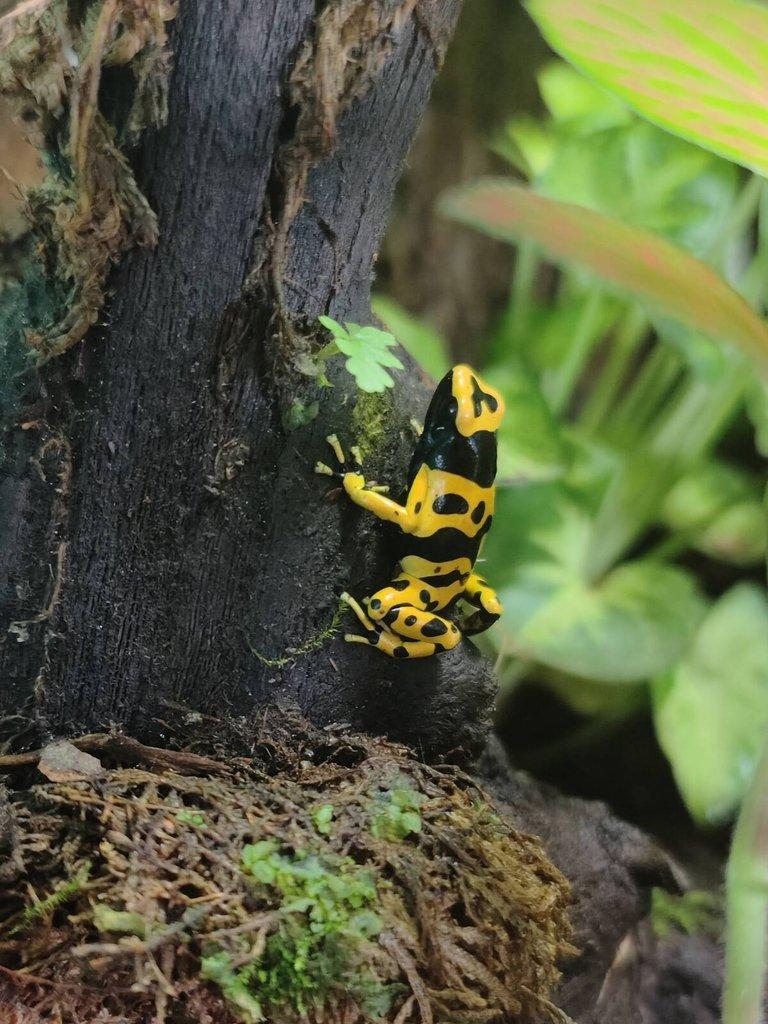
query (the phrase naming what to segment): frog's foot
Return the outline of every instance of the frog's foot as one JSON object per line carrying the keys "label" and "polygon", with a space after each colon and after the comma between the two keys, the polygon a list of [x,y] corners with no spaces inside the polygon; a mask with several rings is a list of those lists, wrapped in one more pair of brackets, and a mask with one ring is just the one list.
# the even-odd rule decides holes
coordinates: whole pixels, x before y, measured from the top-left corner
{"label": "frog's foot", "polygon": [[[315,473],[330,476],[342,481],[348,475],[363,480],[362,488],[378,493],[386,493],[390,490],[388,486],[378,484],[375,480],[365,481],[361,474],[357,473],[351,474],[347,469],[347,456],[337,435],[332,434],[325,437],[334,454],[336,460],[341,469],[335,469],[320,460],[315,465]],[[360,449],[358,445],[351,445],[349,450],[356,467],[361,468],[363,463]]]}
{"label": "frog's foot", "polygon": [[472,572],[467,582],[464,593],[460,599],[465,603],[466,610],[459,620],[460,630],[466,635],[474,635],[486,630],[497,621],[503,610],[497,594],[483,578]]}
{"label": "frog's foot", "polygon": [[363,636],[355,634],[346,634],[344,638],[347,642],[360,643],[375,647],[391,657],[398,659],[407,659],[428,657],[443,649],[438,645],[424,641],[409,641],[389,633],[381,631],[373,636]]}

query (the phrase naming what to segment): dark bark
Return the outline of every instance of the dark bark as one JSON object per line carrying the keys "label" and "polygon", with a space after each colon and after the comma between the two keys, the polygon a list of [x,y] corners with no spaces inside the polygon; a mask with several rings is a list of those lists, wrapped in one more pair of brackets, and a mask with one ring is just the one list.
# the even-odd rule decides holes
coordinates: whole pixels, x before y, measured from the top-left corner
{"label": "dark bark", "polygon": [[566,797],[551,787],[511,768],[497,743],[493,742],[478,765],[481,783],[516,827],[539,836],[550,858],[572,883],[573,942],[579,954],[562,964],[563,978],[553,1001],[578,1024],[717,1024],[722,983],[722,949],[711,937],[674,931],[662,939],[655,935],[650,921],[651,889],[656,886],[678,893],[683,873],[650,837],[614,816],[605,804]]}
{"label": "dark bark", "polygon": [[[320,396],[320,415],[308,427],[286,434],[280,418],[292,396],[314,396],[311,381],[291,370],[290,358],[304,338],[316,337],[315,318],[320,313],[367,322],[372,268],[396,180],[455,20],[460,0],[336,0],[319,11],[311,0],[215,3],[185,0],[172,32],[174,56],[168,127],[148,134],[136,159],[138,179],[159,217],[160,243],[154,251],[133,252],[114,275],[107,324],[45,372],[34,413],[41,430],[11,432],[9,469],[0,492],[0,580],[2,708],[6,715],[33,704],[35,717],[52,733],[73,734],[117,722],[142,740],[167,739],[172,706],[250,716],[280,692],[291,694],[316,722],[344,721],[414,743],[430,755],[481,741],[493,692],[489,672],[469,644],[439,658],[403,665],[337,638],[284,664],[268,666],[251,651],[279,660],[327,628],[342,589],[365,593],[392,568],[379,526],[344,503],[329,501],[326,484],[311,472],[315,459],[327,457],[324,436],[333,430],[351,441],[350,411],[357,399],[344,373]],[[421,414],[428,394],[411,369],[399,376],[368,471],[381,481],[401,482],[412,441],[405,428],[410,416]],[[328,58],[334,23],[344,20],[349,48],[338,70]]]}

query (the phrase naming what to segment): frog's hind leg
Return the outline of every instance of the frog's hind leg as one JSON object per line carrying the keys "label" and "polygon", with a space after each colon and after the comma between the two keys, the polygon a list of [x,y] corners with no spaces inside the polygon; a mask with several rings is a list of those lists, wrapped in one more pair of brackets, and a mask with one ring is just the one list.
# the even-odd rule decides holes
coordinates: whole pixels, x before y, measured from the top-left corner
{"label": "frog's hind leg", "polygon": [[461,600],[472,607],[459,619],[459,627],[464,635],[470,636],[475,635],[486,630],[497,621],[502,612],[502,606],[497,594],[482,577],[473,572],[467,581]]}
{"label": "frog's hind leg", "polygon": [[[381,622],[387,631],[413,644],[425,642],[436,651],[442,651],[454,648],[461,641],[461,635],[457,626],[452,622],[428,610],[407,603],[395,605],[382,614]],[[376,612],[371,611],[371,617],[375,625],[379,625]],[[424,656],[414,654],[408,656]]]}
{"label": "frog's hind leg", "polygon": [[365,636],[357,634],[345,634],[344,638],[346,642],[362,643],[371,646],[379,646],[382,634],[380,628],[376,627],[366,614],[364,610],[357,600],[348,593],[345,592],[341,594],[341,600],[344,601],[357,617],[365,630]]}
{"label": "frog's hind leg", "polygon": [[[396,659],[408,659],[428,657],[443,649],[440,645],[426,641],[417,641],[409,640],[382,630],[375,646],[384,653]],[[350,640],[366,642],[362,637],[346,637]]]}
{"label": "frog's hind leg", "polygon": [[350,642],[363,643],[374,646],[391,657],[400,658],[421,658],[453,648],[461,641],[461,635],[456,625],[424,607],[430,596],[418,582],[403,575],[379,590],[370,598],[363,599],[368,611],[347,594],[342,596],[356,614],[365,631],[365,635],[348,634],[345,639]]}

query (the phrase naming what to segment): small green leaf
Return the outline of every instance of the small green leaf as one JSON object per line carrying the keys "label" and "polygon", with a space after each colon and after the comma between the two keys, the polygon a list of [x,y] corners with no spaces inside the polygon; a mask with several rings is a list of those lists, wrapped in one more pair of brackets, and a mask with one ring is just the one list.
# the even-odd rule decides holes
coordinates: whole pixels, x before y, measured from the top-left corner
{"label": "small green leaf", "polygon": [[314,811],[312,815],[313,824],[318,832],[323,835],[330,835],[331,828],[334,812],[333,804],[323,804]]}
{"label": "small green leaf", "polygon": [[731,589],[714,604],[701,625],[689,651],[675,667],[654,681],[652,692],[655,725],[660,744],[672,766],[677,784],[693,817],[704,823],[719,824],[732,818],[746,792],[759,756],[768,723],[768,597],[763,589],[745,582]]}
{"label": "small green leaf", "polygon": [[696,549],[713,558],[739,565],[757,564],[763,560],[766,548],[766,527],[760,492],[756,482],[743,471],[722,462],[711,460],[695,468],[680,479],[665,497],[662,512],[663,522],[672,530],[680,534]]}
{"label": "small green leaf", "polygon": [[659,236],[582,207],[560,202],[500,179],[489,179],[448,192],[441,201],[441,210],[452,218],[502,240],[513,241],[528,238],[543,246],[552,259],[583,264],[604,279],[701,332],[739,347],[768,378],[768,327],[752,310],[741,296],[708,266]]}
{"label": "small green leaf", "polygon": [[349,336],[346,329],[339,323],[332,318],[324,315],[318,317],[319,322],[331,332],[334,337],[339,338],[348,338]]}
{"label": "small green leaf", "polygon": [[99,931],[135,935],[142,939],[146,937],[148,929],[146,920],[139,913],[115,910],[102,904],[98,904],[94,907],[93,914],[94,923]]}
{"label": "small green leaf", "polygon": [[319,410],[319,403],[314,401],[306,405],[295,398],[283,418],[283,425],[285,430],[289,432],[293,431],[307,425],[317,417]]}
{"label": "small green leaf", "polygon": [[331,331],[340,352],[347,356],[345,367],[355,379],[361,390],[372,393],[381,392],[393,386],[394,382],[386,368],[403,368],[402,364],[396,356],[388,350],[397,344],[396,339],[390,334],[374,327],[348,323],[343,327],[329,317],[319,317],[320,322]]}
{"label": "small green leaf", "polygon": [[674,0],[645,0],[640,4],[629,4],[624,0],[529,0],[528,9],[550,45],[592,78],[634,107],[639,113],[665,129],[766,176],[768,172],[768,12],[762,5],[738,0]]}
{"label": "small green leaf", "polygon": [[201,958],[201,977],[205,980],[210,980],[220,987],[225,998],[235,1006],[247,1024],[258,1024],[265,1019],[261,1004],[248,988],[248,979],[247,968],[234,971],[231,956],[227,952],[221,951]]}

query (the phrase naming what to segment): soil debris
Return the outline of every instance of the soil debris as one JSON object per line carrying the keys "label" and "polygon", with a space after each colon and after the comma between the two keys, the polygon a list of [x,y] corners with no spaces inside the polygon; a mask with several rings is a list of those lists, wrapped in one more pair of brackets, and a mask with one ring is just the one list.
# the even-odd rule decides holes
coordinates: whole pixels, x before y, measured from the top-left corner
{"label": "soil debris", "polygon": [[0,1016],[13,1021],[110,1022],[277,1022],[521,1022],[564,1020],[549,1001],[561,958],[569,953],[568,883],[548,860],[537,840],[513,829],[470,778],[453,766],[426,766],[405,748],[362,736],[303,748],[301,757],[268,774],[242,759],[229,779],[118,767],[86,780],[46,782],[8,795],[7,808],[13,817],[11,857],[19,869],[0,894]]}

